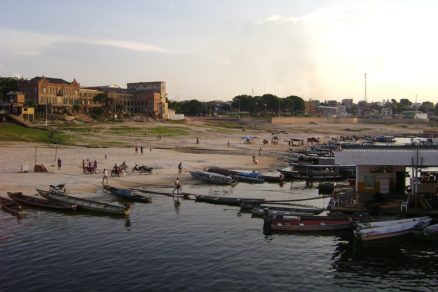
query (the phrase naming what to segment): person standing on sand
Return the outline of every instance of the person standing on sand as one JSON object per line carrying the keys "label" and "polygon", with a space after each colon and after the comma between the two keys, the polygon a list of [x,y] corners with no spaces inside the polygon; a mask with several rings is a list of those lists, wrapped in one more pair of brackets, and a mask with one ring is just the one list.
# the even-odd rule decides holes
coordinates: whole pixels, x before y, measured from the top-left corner
{"label": "person standing on sand", "polygon": [[135,146],[135,152],[137,155],[138,151],[138,146]]}
{"label": "person standing on sand", "polygon": [[142,146],[141,144],[140,149],[141,154],[143,154],[143,144]]}
{"label": "person standing on sand", "polygon": [[179,180],[179,178],[177,177],[174,184],[174,188],[172,192],[174,194],[176,190],[177,194],[179,194],[181,190],[181,186]]}
{"label": "person standing on sand", "polygon": [[182,173],[183,165],[182,167],[182,163],[181,161],[178,165],[178,173],[181,174]]}
{"label": "person standing on sand", "polygon": [[262,148],[260,146],[259,152],[259,156],[263,155],[262,154]]}
{"label": "person standing on sand", "polygon": [[59,157],[57,161],[58,169],[59,171],[60,169],[61,171],[62,161]]}
{"label": "person standing on sand", "polygon": [[104,185],[105,180],[108,185],[108,172],[105,168],[103,171],[104,176],[103,174],[103,179],[102,184]]}

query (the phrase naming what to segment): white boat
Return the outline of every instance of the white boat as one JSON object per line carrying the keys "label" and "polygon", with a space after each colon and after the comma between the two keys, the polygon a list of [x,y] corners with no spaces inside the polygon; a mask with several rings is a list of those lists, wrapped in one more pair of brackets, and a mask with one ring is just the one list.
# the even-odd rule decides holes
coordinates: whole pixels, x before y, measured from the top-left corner
{"label": "white boat", "polygon": [[432,221],[432,217],[416,217],[418,218],[402,219],[398,220],[380,221],[375,222],[361,223],[357,224],[357,228],[354,233],[355,237],[363,241],[375,240],[380,239],[394,237],[404,235],[410,233],[415,227],[428,225]]}
{"label": "white boat", "polygon": [[361,229],[366,228],[382,227],[385,226],[397,224],[401,224],[409,222],[422,220],[430,218],[431,217],[426,216],[424,217],[409,218],[403,219],[389,220],[381,221],[367,222],[357,223],[357,227]]}
{"label": "white boat", "polygon": [[416,238],[421,239],[425,239],[429,240],[438,241],[438,224],[434,224],[432,225],[427,226],[423,228],[421,228],[421,227],[417,229],[417,227],[413,232],[413,234]]}

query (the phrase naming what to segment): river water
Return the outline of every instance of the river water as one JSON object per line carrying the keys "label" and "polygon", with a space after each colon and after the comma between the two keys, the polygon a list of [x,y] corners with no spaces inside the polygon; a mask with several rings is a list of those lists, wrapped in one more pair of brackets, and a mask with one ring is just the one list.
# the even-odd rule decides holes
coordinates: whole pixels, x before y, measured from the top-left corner
{"label": "river water", "polygon": [[[327,235],[275,234],[267,236],[262,232],[263,220],[244,213],[240,214],[238,208],[184,200],[176,210],[172,198],[152,194],[152,204],[134,203],[129,220],[78,212],[73,214],[32,209],[26,209],[26,216],[19,220],[7,213],[0,211],[0,291],[374,291],[378,290],[397,291],[436,291],[438,284],[438,243],[423,242],[410,238],[364,247],[355,241],[351,232]],[[312,198],[318,195],[317,189],[305,189],[301,183],[287,184],[282,188],[275,184],[252,185],[240,183],[235,187],[208,187],[204,185],[183,185],[184,191],[202,194],[212,193],[233,197],[250,197],[276,199]],[[96,200],[116,203],[111,195],[98,192],[95,196]],[[299,202],[320,207],[327,205],[328,199]]]}

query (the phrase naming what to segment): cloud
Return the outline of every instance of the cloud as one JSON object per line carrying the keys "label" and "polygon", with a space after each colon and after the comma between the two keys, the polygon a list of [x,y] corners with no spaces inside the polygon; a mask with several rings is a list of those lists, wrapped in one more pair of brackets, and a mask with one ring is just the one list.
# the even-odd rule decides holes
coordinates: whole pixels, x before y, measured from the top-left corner
{"label": "cloud", "polygon": [[172,52],[166,49],[162,48],[152,45],[144,43],[126,41],[114,40],[93,40],[95,41],[90,41],[91,44],[101,45],[119,48],[136,51],[145,52],[150,52],[168,54],[173,54]]}
{"label": "cloud", "polygon": [[333,19],[343,16],[339,11],[330,9],[320,9],[298,17],[294,16],[290,16],[288,17],[276,14],[268,17],[257,22],[257,24],[274,23],[289,23],[296,24],[302,22],[315,22]]}
{"label": "cloud", "polygon": [[8,43],[8,46],[14,54],[23,55],[40,55],[44,49],[57,45],[65,43],[78,43],[92,45],[99,45],[140,52],[149,53],[174,54],[170,50],[154,45],[147,43],[122,40],[108,39],[95,39],[70,36],[66,36],[54,34],[46,34],[34,32],[11,30],[0,29],[0,43]]}
{"label": "cloud", "polygon": [[172,4],[168,3],[170,4],[167,4],[168,9],[173,10],[177,9],[176,8],[176,6]]}

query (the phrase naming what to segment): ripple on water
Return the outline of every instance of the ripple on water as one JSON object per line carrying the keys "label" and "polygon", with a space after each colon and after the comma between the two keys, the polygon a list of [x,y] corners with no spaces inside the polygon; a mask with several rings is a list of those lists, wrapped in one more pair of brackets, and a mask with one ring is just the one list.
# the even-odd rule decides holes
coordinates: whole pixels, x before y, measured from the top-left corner
{"label": "ripple on water", "polygon": [[[177,212],[170,197],[153,196],[153,204],[135,204],[128,220],[82,213],[72,214],[33,210],[27,210],[28,215],[19,221],[5,212],[0,212],[0,291],[76,291],[81,290],[118,291],[169,290],[207,291],[226,290],[253,291],[321,291],[425,290],[435,288],[437,283],[438,259],[437,247],[433,244],[419,244],[412,240],[396,246],[365,249],[356,245],[351,235],[324,235],[276,234],[265,236],[262,229],[263,221],[245,214],[238,215],[238,208],[183,201]],[[316,190],[300,190],[267,185],[251,186],[240,184],[228,196],[254,196],[263,197],[270,188],[270,196],[279,199],[316,196]],[[196,185],[189,191],[209,193],[210,189]],[[321,200],[313,203],[321,207]],[[110,197],[101,196],[102,201]]]}

